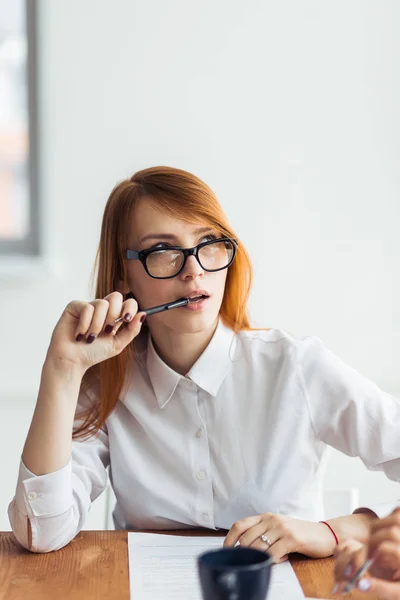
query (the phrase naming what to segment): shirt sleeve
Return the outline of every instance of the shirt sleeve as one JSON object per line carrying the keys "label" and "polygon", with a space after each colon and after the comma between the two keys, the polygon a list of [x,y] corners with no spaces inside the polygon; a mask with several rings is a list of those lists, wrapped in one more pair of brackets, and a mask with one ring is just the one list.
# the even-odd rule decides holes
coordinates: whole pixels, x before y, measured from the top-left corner
{"label": "shirt sleeve", "polygon": [[[400,482],[400,400],[392,395],[383,391],[375,384],[347,365],[325,347],[318,338],[310,337],[302,340],[298,373],[301,387],[303,391],[316,437],[327,444],[352,457],[359,457],[369,470],[381,470],[392,480]],[[363,507],[354,512],[370,509],[379,517],[387,516],[395,508],[400,505],[400,501],[391,503]]]}
{"label": "shirt sleeve", "polygon": [[[8,508],[8,515],[13,533],[21,545],[32,552],[48,552],[59,549],[69,543],[83,527],[92,502],[100,495],[107,485],[107,467],[109,463],[109,450],[107,430],[105,426],[96,435],[84,441],[73,441],[71,458],[67,465],[57,471],[43,475],[37,476],[26,467],[21,459],[15,495]],[[87,408],[89,398],[86,392],[80,392],[76,416],[83,407]],[[78,423],[77,416],[74,425]]]}

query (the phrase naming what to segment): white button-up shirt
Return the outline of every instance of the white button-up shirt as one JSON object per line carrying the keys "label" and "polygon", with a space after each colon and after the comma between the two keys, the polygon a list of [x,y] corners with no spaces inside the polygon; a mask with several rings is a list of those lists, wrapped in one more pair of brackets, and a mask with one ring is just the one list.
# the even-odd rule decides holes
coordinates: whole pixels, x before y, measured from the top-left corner
{"label": "white button-up shirt", "polygon": [[[69,542],[83,526],[91,503],[107,487],[107,466],[117,502],[113,517],[117,529],[163,529],[200,527],[230,529],[234,522],[250,515],[273,512],[310,520],[323,519],[322,496],[322,474],[328,444],[349,455],[360,457],[369,469],[382,469],[389,478],[400,482],[400,402],[337,358],[315,337],[296,339],[281,330],[242,331],[236,334],[220,322],[208,347],[186,375],[182,376],[168,367],[157,354],[149,336],[138,342],[131,382],[97,436],[87,441],[74,441],[71,461],[61,470],[37,477],[21,462],[16,494],[9,507],[10,525],[21,544],[28,548],[27,518],[32,526],[32,551],[46,551],[60,548]],[[80,395],[79,406],[97,400],[94,390]],[[381,510],[385,515],[394,505]]]}

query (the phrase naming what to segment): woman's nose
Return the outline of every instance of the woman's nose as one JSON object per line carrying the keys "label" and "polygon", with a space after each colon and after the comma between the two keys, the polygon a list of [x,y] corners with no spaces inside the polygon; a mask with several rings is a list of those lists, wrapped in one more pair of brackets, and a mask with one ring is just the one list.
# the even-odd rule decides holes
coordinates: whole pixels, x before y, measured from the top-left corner
{"label": "woman's nose", "polygon": [[204,271],[195,256],[192,255],[187,258],[184,268],[180,274],[180,276],[183,280],[188,279],[193,279],[197,277],[203,275]]}

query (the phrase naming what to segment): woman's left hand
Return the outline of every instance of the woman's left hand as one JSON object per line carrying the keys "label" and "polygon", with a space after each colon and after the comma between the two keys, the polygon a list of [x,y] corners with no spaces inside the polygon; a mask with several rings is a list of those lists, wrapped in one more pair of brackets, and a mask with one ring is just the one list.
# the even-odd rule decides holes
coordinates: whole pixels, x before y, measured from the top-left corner
{"label": "woman's left hand", "polygon": [[[287,559],[289,553],[298,552],[310,557],[317,558],[327,557],[333,554],[336,544],[335,539],[326,524],[300,520],[293,518],[272,513],[265,513],[257,516],[248,517],[235,523],[227,535],[224,542],[224,547],[233,547],[238,541],[241,546],[255,548],[267,552],[274,558],[275,562],[281,562]],[[262,535],[266,536],[267,542],[261,539]]]}

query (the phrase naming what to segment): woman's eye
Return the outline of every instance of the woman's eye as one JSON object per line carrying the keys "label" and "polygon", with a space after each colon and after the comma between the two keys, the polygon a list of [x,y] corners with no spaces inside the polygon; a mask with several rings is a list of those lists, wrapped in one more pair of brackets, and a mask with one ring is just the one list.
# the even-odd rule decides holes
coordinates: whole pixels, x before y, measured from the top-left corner
{"label": "woman's eye", "polygon": [[200,243],[208,241],[211,241],[217,239],[217,236],[213,234],[208,234],[202,238],[200,242]]}
{"label": "woman's eye", "polygon": [[168,248],[170,246],[169,244],[164,242],[161,242],[155,245],[150,248],[151,250],[158,249]]}

